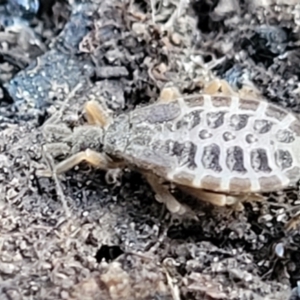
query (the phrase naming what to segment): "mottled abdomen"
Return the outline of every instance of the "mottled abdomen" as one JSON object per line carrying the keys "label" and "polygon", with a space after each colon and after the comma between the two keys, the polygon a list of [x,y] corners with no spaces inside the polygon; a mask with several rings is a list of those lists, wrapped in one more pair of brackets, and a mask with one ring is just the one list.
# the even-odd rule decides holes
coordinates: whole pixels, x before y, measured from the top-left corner
{"label": "mottled abdomen", "polygon": [[282,189],[298,180],[300,176],[299,148],[300,142],[300,124],[294,115],[286,111],[264,101],[252,99],[241,99],[236,97],[200,95],[178,100],[168,103],[159,103],[135,110],[129,114],[130,132],[128,139],[128,144],[124,152],[124,158],[141,168],[151,169],[159,175],[177,183],[210,190],[226,192],[264,192]]}

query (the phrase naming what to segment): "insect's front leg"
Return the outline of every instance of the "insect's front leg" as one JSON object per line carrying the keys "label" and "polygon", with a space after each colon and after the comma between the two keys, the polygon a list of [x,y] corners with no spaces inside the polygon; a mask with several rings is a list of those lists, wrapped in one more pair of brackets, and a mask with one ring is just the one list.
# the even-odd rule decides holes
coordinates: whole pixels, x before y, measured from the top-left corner
{"label": "insect's front leg", "polygon": [[[53,171],[56,174],[61,174],[66,172],[82,162],[86,162],[96,168],[103,170],[117,169],[121,167],[122,163],[117,163],[110,159],[109,157],[102,153],[100,153],[90,149],[76,153],[54,166]],[[48,177],[53,176],[51,172],[47,170],[39,171],[40,176]]]}
{"label": "insect's front leg", "polygon": [[89,149],[87,149],[87,150],[79,152],[73,155],[56,165],[55,170],[56,174],[60,174],[65,172],[71,169],[82,162],[86,162],[96,168],[104,170],[107,170],[111,168],[114,168],[114,164],[112,160],[108,158],[105,154],[97,152],[93,150]]}
{"label": "insect's front leg", "polygon": [[88,123],[88,124],[93,125],[99,125],[103,127],[107,126],[111,122],[111,118],[109,115],[109,111],[107,111],[97,102],[93,100],[86,102],[84,109]]}

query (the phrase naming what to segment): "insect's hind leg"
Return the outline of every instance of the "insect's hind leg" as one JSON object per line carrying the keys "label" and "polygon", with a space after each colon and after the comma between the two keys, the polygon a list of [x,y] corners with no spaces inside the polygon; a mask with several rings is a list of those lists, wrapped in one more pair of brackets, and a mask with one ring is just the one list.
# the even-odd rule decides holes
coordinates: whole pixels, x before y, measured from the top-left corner
{"label": "insect's hind leg", "polygon": [[155,198],[158,202],[163,203],[165,204],[168,210],[172,213],[176,213],[180,215],[181,215],[187,212],[187,208],[176,200],[174,196],[170,193],[169,189],[161,183],[160,182],[160,178],[155,175],[151,173],[142,172],[155,194]]}
{"label": "insect's hind leg", "polygon": [[183,191],[200,200],[217,206],[228,206],[232,207],[236,210],[238,211],[243,210],[243,202],[250,202],[261,201],[265,199],[262,195],[251,193],[247,193],[236,195],[231,195],[213,192],[214,191],[208,191],[180,185],[178,187]]}

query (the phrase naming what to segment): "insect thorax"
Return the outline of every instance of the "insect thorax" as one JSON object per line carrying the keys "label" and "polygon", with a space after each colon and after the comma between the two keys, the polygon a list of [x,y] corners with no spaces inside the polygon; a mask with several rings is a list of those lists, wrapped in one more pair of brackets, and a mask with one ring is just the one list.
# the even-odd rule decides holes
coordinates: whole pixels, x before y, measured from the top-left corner
{"label": "insect thorax", "polygon": [[122,114],[114,118],[114,120],[107,129],[105,133],[104,142],[104,151],[109,154],[110,154],[119,158],[123,158],[123,154],[125,151],[128,143],[129,133],[130,135],[129,125],[130,127],[129,120],[129,115],[127,114]]}
{"label": "insect thorax", "polygon": [[72,137],[72,152],[75,153],[89,149],[101,152],[103,148],[104,131],[102,127],[98,126],[90,125],[86,125],[84,126],[75,128]]}

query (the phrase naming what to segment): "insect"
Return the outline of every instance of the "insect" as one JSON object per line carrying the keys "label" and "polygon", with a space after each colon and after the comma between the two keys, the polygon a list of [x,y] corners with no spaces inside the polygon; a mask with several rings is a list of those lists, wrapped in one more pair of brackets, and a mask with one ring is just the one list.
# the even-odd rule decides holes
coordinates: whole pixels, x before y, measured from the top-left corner
{"label": "insect", "polygon": [[66,171],[83,161],[104,170],[128,167],[138,170],[145,176],[155,193],[158,201],[164,203],[171,212],[184,213],[185,206],[178,202],[163,182],[171,182],[188,194],[218,206],[233,205],[245,200],[261,199],[261,193],[281,190],[295,184],[300,176],[300,121],[291,113],[268,102],[252,97],[240,96],[232,91],[225,81],[214,81],[203,94],[180,96],[173,88],[166,88],[157,102],[114,117],[108,113],[95,101],[86,102],[85,109],[87,124],[76,128],[72,131],[56,124],[49,124],[43,129],[47,132],[60,132],[63,136],[57,149],[61,152],[72,153],[69,157],[55,166],[54,171],[58,174]]}

